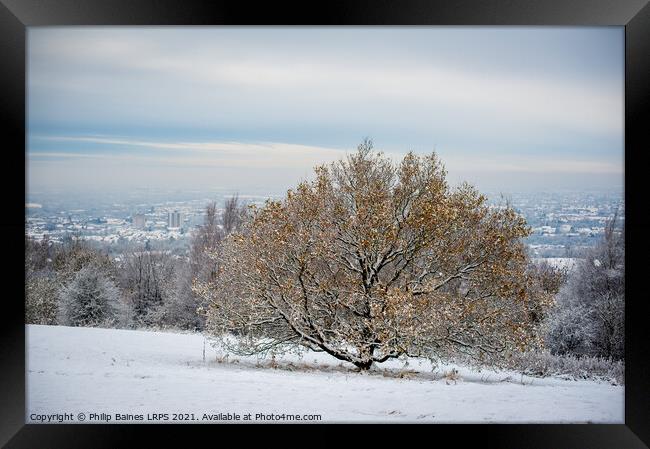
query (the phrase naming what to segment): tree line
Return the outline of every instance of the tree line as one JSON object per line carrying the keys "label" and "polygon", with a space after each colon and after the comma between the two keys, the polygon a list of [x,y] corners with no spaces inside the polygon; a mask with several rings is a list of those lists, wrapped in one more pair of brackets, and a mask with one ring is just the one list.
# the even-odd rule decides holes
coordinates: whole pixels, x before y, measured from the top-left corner
{"label": "tree line", "polygon": [[217,251],[226,236],[240,227],[246,214],[246,207],[234,196],[226,201],[221,215],[215,202],[207,206],[204,224],[198,227],[192,237],[188,256],[177,255],[161,246],[139,244],[127,247],[120,257],[112,257],[106,249],[98,248],[80,238],[69,236],[62,242],[53,242],[46,238],[39,241],[25,238],[25,266],[26,322],[32,324],[137,328],[142,327],[173,328],[199,331],[204,328],[205,314],[201,312],[200,298],[191,290],[194,280],[209,281],[216,275],[218,264],[207,257],[211,250]]}

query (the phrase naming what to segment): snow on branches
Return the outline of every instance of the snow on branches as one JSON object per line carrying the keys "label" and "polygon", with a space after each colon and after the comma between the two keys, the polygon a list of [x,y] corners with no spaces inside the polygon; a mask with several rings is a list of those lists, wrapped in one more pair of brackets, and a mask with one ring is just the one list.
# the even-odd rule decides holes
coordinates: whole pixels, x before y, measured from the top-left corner
{"label": "snow on branches", "polygon": [[212,281],[195,285],[195,292],[209,301],[208,330],[218,335],[238,335],[235,351],[245,353],[278,350],[298,343],[316,351],[323,351],[363,369],[400,355],[439,356],[461,352],[477,358],[490,359],[514,349],[524,349],[538,341],[538,314],[550,304],[552,295],[536,287],[521,240],[530,232],[523,218],[509,207],[490,208],[485,197],[467,183],[453,190],[446,182],[446,171],[435,153],[422,157],[409,152],[397,166],[365,140],[356,152],[333,164],[317,167],[315,181],[301,183],[281,201],[270,201],[255,210],[243,229],[226,240],[222,251],[219,275]]}

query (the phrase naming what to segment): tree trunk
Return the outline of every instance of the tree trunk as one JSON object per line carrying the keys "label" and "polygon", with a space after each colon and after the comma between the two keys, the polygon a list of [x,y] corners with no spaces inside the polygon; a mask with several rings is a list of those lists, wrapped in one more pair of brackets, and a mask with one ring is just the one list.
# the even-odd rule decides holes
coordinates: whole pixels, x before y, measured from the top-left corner
{"label": "tree trunk", "polygon": [[367,361],[359,362],[355,362],[354,365],[358,367],[360,371],[364,371],[369,370],[373,363],[372,359]]}
{"label": "tree trunk", "polygon": [[369,370],[373,363],[373,356],[375,348],[373,344],[369,347],[363,347],[357,352],[362,360],[354,363],[361,371]]}

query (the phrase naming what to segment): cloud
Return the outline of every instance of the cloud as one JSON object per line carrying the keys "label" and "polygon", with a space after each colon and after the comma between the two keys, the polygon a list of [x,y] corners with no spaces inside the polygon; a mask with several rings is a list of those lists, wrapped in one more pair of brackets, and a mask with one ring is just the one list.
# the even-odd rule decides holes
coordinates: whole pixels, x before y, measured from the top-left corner
{"label": "cloud", "polygon": [[[623,33],[610,29],[540,30],[460,30],[435,28],[383,29],[132,28],[31,28],[28,33],[28,78],[29,162],[34,180],[94,182],[140,182],[164,184],[173,178],[177,183],[268,182],[269,189],[288,184],[309,173],[314,165],[341,158],[364,136],[369,135],[396,160],[411,147],[421,153],[435,147],[452,175],[472,177],[482,173],[498,181],[500,175],[533,175],[613,177],[623,173]],[[115,169],[113,176],[103,173]]]}
{"label": "cloud", "polygon": [[448,157],[443,159],[446,163],[447,169],[459,172],[501,172],[563,174],[623,174],[622,164],[602,161],[579,160],[564,158],[559,159],[534,157],[524,158],[498,157],[485,158],[481,157]]}
{"label": "cloud", "polygon": [[[109,150],[115,146],[161,150],[161,153],[140,154],[136,153],[120,154],[95,151],[89,152],[28,151],[29,158],[41,158],[85,159],[90,158],[129,161],[140,161],[153,164],[184,166],[212,166],[245,168],[282,167],[294,167],[310,169],[317,165],[343,158],[350,152],[342,149],[277,142],[246,143],[242,142],[190,142],[146,141],[105,137],[71,136],[37,136],[36,140],[60,142],[78,142],[105,145]],[[623,173],[622,165],[610,162],[533,156],[524,157],[498,156],[489,158],[478,156],[457,156],[463,151],[454,151],[442,155],[442,161],[448,169],[459,173],[472,172],[566,173],[616,174]],[[388,151],[383,152],[397,163],[405,154]]]}
{"label": "cloud", "polygon": [[[474,133],[488,132],[495,124],[515,132],[519,126],[539,131],[553,127],[598,135],[623,133],[623,83],[592,82],[588,73],[581,79],[559,80],[541,73],[523,76],[514,70],[495,73],[478,72],[458,64],[436,64],[435,56],[422,51],[396,64],[393,60],[394,54],[383,54],[380,43],[352,59],[347,52],[338,58],[329,52],[325,58],[319,53],[281,41],[239,42],[226,34],[218,34],[211,43],[199,35],[192,38],[180,32],[178,44],[170,46],[170,34],[122,33],[101,31],[85,33],[83,40],[75,32],[35,33],[30,42],[30,86],[49,92],[67,92],[68,100],[83,102],[88,96],[104,99],[127,115],[145,119],[158,116],[181,121],[197,119],[201,122],[211,120],[251,125],[267,122],[278,124],[293,119],[297,123],[321,121],[367,119],[371,122],[426,127],[446,114],[457,119],[464,116]],[[151,104],[154,108],[138,108],[138,104]]]}
{"label": "cloud", "polygon": [[[287,143],[267,142],[253,143],[231,142],[159,142],[99,137],[69,136],[42,136],[35,139],[40,140],[62,142],[89,143],[105,145],[109,153],[104,151],[66,152],[30,150],[27,154],[33,158],[107,158],[134,161],[138,160],[161,164],[205,166],[248,167],[312,167],[321,163],[338,159],[345,156],[346,151],[339,149]],[[116,154],[109,151],[117,147],[144,148],[150,150],[160,150],[163,154]]]}

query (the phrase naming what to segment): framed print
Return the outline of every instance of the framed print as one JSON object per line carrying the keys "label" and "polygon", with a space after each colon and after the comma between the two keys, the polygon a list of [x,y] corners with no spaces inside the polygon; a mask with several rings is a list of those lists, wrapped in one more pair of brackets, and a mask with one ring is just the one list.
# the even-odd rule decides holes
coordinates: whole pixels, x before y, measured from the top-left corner
{"label": "framed print", "polygon": [[309,10],[280,5],[245,6],[231,2],[96,2],[2,0],[2,111],[10,177],[3,177],[10,199],[4,222],[8,281],[19,290],[19,251],[24,253],[24,290],[7,294],[2,355],[3,399],[0,439],[10,447],[120,447],[148,434],[153,423],[158,436],[211,434],[225,424],[299,424],[327,432],[330,425],[425,424],[408,430],[433,430],[464,444],[469,433],[495,447],[648,447],[648,355],[642,281],[647,249],[644,184],[650,7],[644,2],[475,2],[333,3]]}

